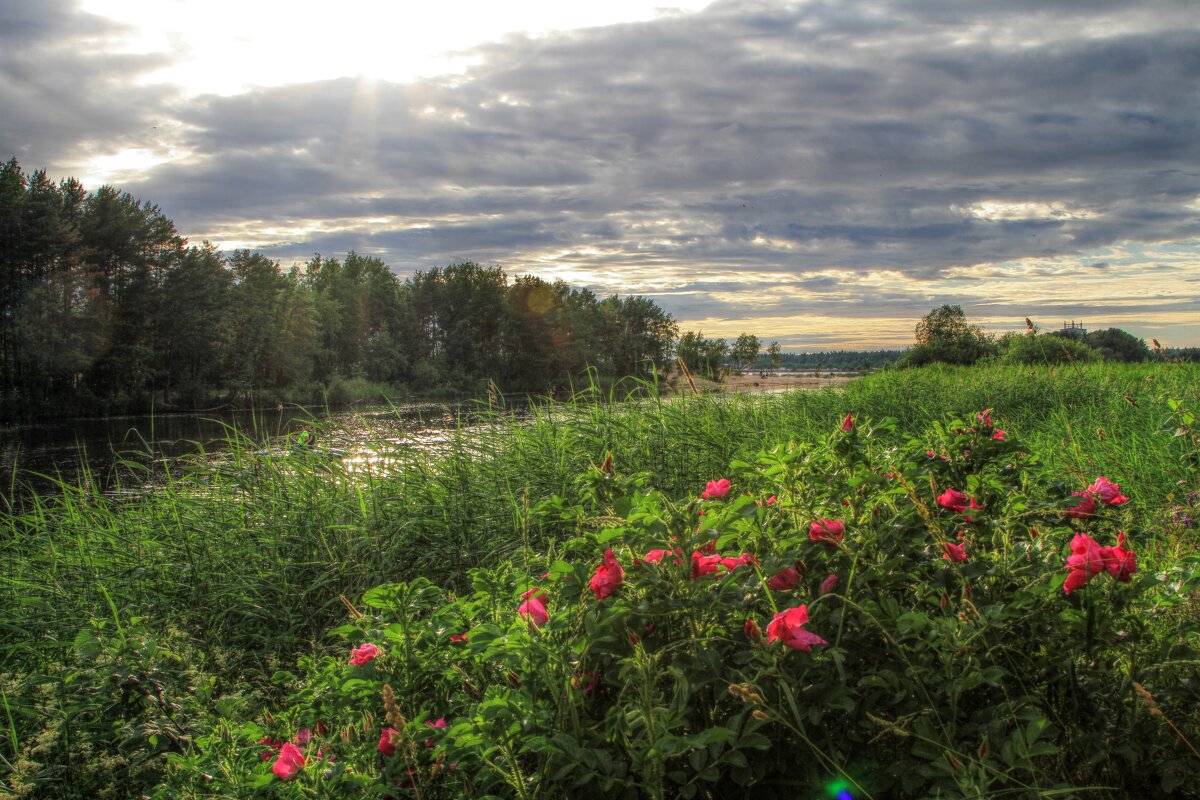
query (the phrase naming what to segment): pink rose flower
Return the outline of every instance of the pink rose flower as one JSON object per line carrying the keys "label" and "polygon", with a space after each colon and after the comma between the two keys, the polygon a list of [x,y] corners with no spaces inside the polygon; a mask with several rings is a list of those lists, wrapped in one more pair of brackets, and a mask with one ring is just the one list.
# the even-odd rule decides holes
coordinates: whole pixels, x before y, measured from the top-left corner
{"label": "pink rose flower", "polygon": [[1005,431],[1000,429],[995,429],[992,438],[998,441],[1005,441]]}
{"label": "pink rose flower", "polygon": [[378,752],[389,757],[395,755],[396,749],[396,744],[392,736],[399,738],[399,731],[391,727],[387,727],[383,729],[377,748]]}
{"label": "pink rose flower", "polygon": [[521,596],[524,601],[517,609],[518,615],[531,625],[538,627],[545,625],[549,620],[549,615],[543,603],[544,593],[540,588],[535,587],[527,591]]}
{"label": "pink rose flower", "polygon": [[817,542],[827,541],[839,543],[843,540],[844,526],[842,522],[830,519],[822,519],[811,523],[809,534],[810,540]]}
{"label": "pink rose flower", "polygon": [[656,549],[648,552],[644,557],[644,561],[648,563],[657,563],[661,561],[668,551],[664,549]]}
{"label": "pink rose flower", "polygon": [[1128,502],[1129,498],[1121,494],[1118,484],[1110,482],[1104,477],[1100,476],[1092,484],[1087,487],[1086,491],[1097,497],[1106,505],[1120,505]]}
{"label": "pink rose flower", "polygon": [[773,575],[767,582],[767,587],[772,590],[779,591],[794,589],[799,583],[801,575],[795,568],[789,567],[781,570]]}
{"label": "pink rose flower", "polygon": [[1093,577],[1105,568],[1105,556],[1097,542],[1086,534],[1077,533],[1071,543],[1072,555],[1067,559],[1066,566],[1070,573],[1064,584],[1064,594],[1069,595],[1076,590],[1083,587]]}
{"label": "pink rose flower", "polygon": [[264,745],[268,748],[260,753],[262,760],[266,761],[270,760],[277,755],[280,751],[284,742],[270,737],[259,738],[258,743]]}
{"label": "pink rose flower", "polygon": [[952,488],[947,488],[937,499],[938,506],[957,512],[962,512],[968,505],[968,497],[962,492]]}
{"label": "pink rose flower", "polygon": [[952,562],[963,562],[967,560],[965,552],[965,545],[956,544],[946,541],[943,545],[944,552],[942,558]]}
{"label": "pink rose flower", "polygon": [[1124,532],[1118,532],[1118,545],[1114,547],[1101,547],[1101,554],[1104,559],[1104,567],[1113,579],[1123,582],[1130,582],[1132,575],[1136,572],[1137,564],[1136,556],[1134,552],[1125,548],[1125,536]]}
{"label": "pink rose flower", "polygon": [[854,419],[852,413],[847,413],[844,418],[841,425],[841,431],[846,432],[851,432],[854,428]]}
{"label": "pink rose flower", "polygon": [[808,622],[807,605],[803,605],[774,614],[774,619],[767,627],[768,643],[782,641],[786,647],[811,652],[812,645],[823,645],[828,644],[824,639],[802,628]]}
{"label": "pink rose flower", "polygon": [[371,662],[382,652],[380,648],[373,644],[369,643],[365,643],[361,647],[353,649],[349,664],[356,666],[363,666]]}
{"label": "pink rose flower", "polygon": [[590,586],[597,600],[601,600],[607,598],[619,589],[623,582],[624,572],[622,568],[616,560],[611,548],[605,550],[602,564],[598,566],[596,573],[591,579]]}
{"label": "pink rose flower", "polygon": [[721,557],[720,562],[730,573],[739,567],[755,565],[758,561],[755,556],[749,553],[743,553],[738,556],[727,556]]}
{"label": "pink rose flower", "polygon": [[306,762],[302,752],[295,744],[285,743],[282,747],[272,769],[273,773],[282,781],[288,781],[294,779],[300,770],[304,767]]}
{"label": "pink rose flower", "polygon": [[723,498],[728,495],[731,489],[731,482],[727,479],[723,478],[716,481],[709,481],[706,486],[706,490],[701,495],[703,499],[712,499]]}
{"label": "pink rose flower", "polygon": [[836,589],[839,579],[837,574],[831,574],[821,582],[819,589],[819,593],[822,595],[830,594]]}
{"label": "pink rose flower", "polygon": [[761,630],[756,622],[750,618],[744,621],[743,632],[747,638],[755,641],[761,639]]}
{"label": "pink rose flower", "polygon": [[1077,496],[1082,499],[1074,506],[1068,508],[1062,512],[1063,516],[1076,519],[1088,519],[1093,515],[1096,509],[1096,504],[1094,499],[1086,492],[1072,492],[1073,496]]}
{"label": "pink rose flower", "polygon": [[692,553],[691,562],[691,579],[695,580],[701,577],[717,573],[722,558],[719,554],[709,555],[702,555],[700,551],[696,551]]}

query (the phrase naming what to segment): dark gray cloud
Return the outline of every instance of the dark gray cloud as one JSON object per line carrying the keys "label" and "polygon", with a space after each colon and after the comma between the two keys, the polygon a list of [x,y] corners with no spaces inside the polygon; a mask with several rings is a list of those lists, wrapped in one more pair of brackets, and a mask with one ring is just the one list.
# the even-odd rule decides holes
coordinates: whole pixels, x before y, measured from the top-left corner
{"label": "dark gray cloud", "polygon": [[[0,115],[0,143],[36,166],[104,138],[137,140],[156,114],[171,118],[175,146],[191,156],[153,169],[134,190],[161,205],[186,233],[229,237],[281,225],[300,232],[276,236],[264,250],[283,260],[352,249],[379,254],[400,272],[468,258],[502,265],[513,272],[575,268],[582,276],[604,274],[603,289],[646,285],[653,272],[671,285],[654,296],[681,317],[734,317],[773,303],[892,315],[930,308],[930,295],[919,284],[943,280],[950,269],[980,265],[979,280],[1006,276],[1014,308],[1030,300],[1017,275],[988,266],[1011,261],[1084,257],[1093,273],[1130,279],[1131,265],[1100,250],[1130,243],[1182,242],[1200,238],[1200,25],[1193,2],[1043,4],[1034,0],[878,0],[860,3],[722,1],[700,13],[537,38],[513,36],[477,49],[482,62],[464,75],[404,84],[346,78],[183,101],[167,86],[116,91],[156,62],[151,56],[103,61],[71,54],[69,43],[120,34],[56,1],[34,13],[6,0],[0,12],[15,22],[0,39],[28,43],[0,57],[0,108],[27,116]],[[884,270],[903,276],[906,294],[865,304],[848,277]],[[788,289],[796,299],[763,299],[763,290]],[[744,301],[725,298],[751,275]]]}
{"label": "dark gray cloud", "polygon": [[96,16],[82,13],[71,0],[0,0],[0,155],[13,156],[33,168],[76,160],[89,154],[102,155],[124,147],[157,147],[156,126],[169,118],[164,106],[180,92],[174,86],[137,86],[136,79],[171,62],[172,57],[165,54],[115,54],[111,44],[129,33],[128,29]]}

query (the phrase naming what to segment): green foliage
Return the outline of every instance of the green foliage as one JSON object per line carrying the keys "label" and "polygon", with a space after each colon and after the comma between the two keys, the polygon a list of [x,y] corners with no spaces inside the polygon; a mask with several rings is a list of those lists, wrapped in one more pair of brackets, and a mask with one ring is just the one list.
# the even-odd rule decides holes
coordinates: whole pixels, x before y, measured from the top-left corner
{"label": "green foliage", "polygon": [[1089,332],[1083,339],[1090,346],[1100,351],[1101,355],[1105,360],[1131,363],[1145,361],[1151,356],[1151,352],[1144,340],[1137,338],[1118,327]]}
{"label": "green foliage", "polygon": [[[1069,543],[1081,530],[1109,545],[1122,529],[1136,550],[1151,540],[1124,507],[1106,506],[1084,521],[1062,515],[1082,487],[1049,471],[1010,432],[1000,434],[986,411],[973,417],[940,421],[899,448],[885,445],[894,423],[865,420],[814,443],[779,445],[731,466],[733,490],[724,496],[671,498],[652,488],[649,475],[619,475],[607,464],[578,476],[571,501],[556,495],[522,513],[521,525],[567,524],[575,535],[546,549],[471,567],[466,591],[446,592],[423,578],[378,586],[361,597],[365,615],[331,632],[344,641],[336,656],[302,660],[299,673],[277,676],[294,691],[285,705],[174,760],[167,792],[193,796],[225,793],[229,786],[277,786],[257,739],[302,740],[309,760],[289,788],[329,796],[659,797],[814,796],[835,780],[863,797],[1042,795],[1102,786],[1126,796],[1148,796],[1200,786],[1200,761],[1162,720],[1194,726],[1200,690],[1189,678],[1200,645],[1200,629],[1177,615],[1182,596],[1200,589],[1194,572],[1180,588],[1140,569],[1127,584],[1101,573],[1070,597],[1062,589]],[[775,641],[769,621],[799,606],[808,610],[807,630],[825,642],[792,650]],[[588,585],[608,548],[623,566],[623,580],[612,595],[598,600]],[[532,591],[541,592],[549,620],[538,626],[519,612]],[[809,524],[823,518],[844,522],[845,539],[814,539]],[[976,500],[967,513],[941,507],[936,497],[954,487]],[[383,654],[361,667],[347,664],[351,646],[373,643]],[[771,589],[768,579],[789,567],[798,570],[794,586]],[[395,756],[378,752],[384,726],[397,729]],[[1148,686],[1161,716],[1153,715],[1135,693],[1134,682]],[[728,560],[708,575],[697,567],[708,551]],[[966,547],[966,561],[948,559],[950,544]]]}
{"label": "green foliage", "polygon": [[504,271],[467,262],[421,272],[403,282],[380,260],[350,252],[342,261],[315,256],[305,267],[286,270],[264,255],[240,249],[225,259],[206,243],[189,249],[157,207],[107,186],[89,194],[72,178],[53,185],[41,171],[27,177],[14,159],[0,167],[0,418],[204,407],[221,403],[270,406],[285,399],[312,403],[344,393],[349,380],[390,387],[390,395],[478,396],[489,387],[507,392],[560,393],[593,368],[610,377],[647,379],[667,369],[676,330],[672,317],[643,296],[597,299],[591,292],[522,275],[510,285]]}
{"label": "green foliage", "polygon": [[916,344],[902,356],[897,365],[904,367],[916,367],[936,363],[960,365],[970,365],[995,352],[995,346],[990,337],[977,326],[968,324],[962,308],[956,305],[943,305],[927,314],[916,326]]}
{"label": "green foliage", "polygon": [[748,369],[758,357],[761,347],[758,337],[751,334],[742,333],[737,339],[730,351],[730,359],[734,371],[740,373]]}
{"label": "green foliage", "polygon": [[1082,340],[1067,336],[1058,336],[1051,334],[1036,334],[1031,332],[1024,334],[1011,334],[1002,338],[999,344],[1000,350],[999,360],[1001,364],[1018,365],[1048,365],[1079,364],[1097,361],[1101,359],[1101,353]]}
{"label": "green foliage", "polygon": [[[843,476],[863,469],[820,443],[851,408],[865,437],[866,418],[894,418],[895,426],[875,426],[864,440],[872,465],[924,455],[921,445],[948,454],[958,435],[941,424],[945,408],[992,408],[1005,430],[1022,434],[1019,450],[1040,453],[1051,480],[1046,498],[1066,498],[1102,474],[1117,482],[1133,502],[1102,512],[1101,544],[1113,544],[1110,523],[1119,518],[1137,550],[1140,574],[1165,581],[1147,590],[1182,600],[1144,614],[1153,636],[1187,644],[1195,614],[1195,493],[1195,388],[1200,382],[1195,364],[1097,364],[1052,367],[950,367],[880,372],[839,389],[781,395],[660,399],[648,390],[628,404],[618,389],[582,391],[573,403],[547,404],[520,418],[497,412],[464,416],[427,449],[384,417],[367,416],[340,424],[370,428],[380,462],[343,462],[318,456],[256,456],[262,444],[235,439],[224,452],[179,466],[147,492],[136,481],[114,498],[72,486],[0,515],[0,605],[6,612],[0,631],[0,785],[11,783],[20,752],[42,740],[57,742],[22,776],[45,770],[29,797],[61,797],[65,764],[77,775],[104,774],[114,746],[98,726],[87,750],[77,750],[57,732],[78,702],[72,691],[33,692],[52,668],[68,686],[81,666],[74,642],[104,619],[104,637],[131,619],[181,661],[156,662],[164,673],[193,668],[216,681],[211,694],[192,707],[176,694],[177,722],[191,732],[179,766],[200,793],[246,796],[301,791],[218,755],[233,741],[245,744],[305,722],[284,699],[299,687],[291,678],[272,685],[271,676],[308,656],[345,668],[346,645],[322,634],[346,620],[338,594],[355,600],[376,586],[425,578],[448,603],[473,595],[470,569],[502,569],[515,590],[561,559],[591,575],[603,547],[616,547],[632,587],[634,578],[627,551],[590,537],[605,527],[624,528],[631,544],[639,539],[624,499],[658,489],[659,503],[685,507],[707,481],[724,474],[761,500],[777,482],[760,475],[759,451],[769,454],[786,432],[806,462],[789,492],[812,497],[812,510],[830,516]],[[1185,657],[1173,655],[1139,678],[1195,743],[1196,720],[1175,710],[1194,691]],[[151,795],[162,773],[164,744],[140,757],[144,737],[122,751],[124,759],[144,764],[112,797]],[[1010,508],[996,518],[989,506],[988,529],[1042,525]],[[630,478],[599,479],[590,468],[607,451]],[[806,591],[819,582],[834,552],[817,551],[818,560],[807,559]],[[833,610],[834,600],[813,601],[809,629],[834,642],[819,616]],[[1102,575],[1066,601],[1069,606],[1092,592],[1128,592]],[[107,708],[114,686],[88,677],[91,702]],[[495,618],[510,623],[518,597],[502,587]],[[847,528],[848,536],[882,536],[883,518]],[[1174,754],[1160,768],[1186,777],[1189,756]],[[562,510],[583,508],[580,518],[537,504],[552,495],[563,498]],[[545,582],[553,615],[563,601],[556,582]],[[209,782],[192,769],[215,765],[223,769]],[[1063,551],[1044,573],[1060,581]],[[877,496],[883,479],[873,473],[864,495]],[[1050,527],[1062,547],[1068,538],[1058,517]],[[823,453],[833,484],[816,478]],[[596,604],[578,583],[581,611]],[[859,520],[874,506],[851,500]],[[897,733],[860,748],[867,756]],[[868,740],[885,730],[867,718]],[[248,764],[264,749],[255,744],[244,752]],[[726,646],[739,644],[740,617]],[[735,528],[738,521],[716,515],[712,521]],[[828,659],[832,650],[815,649],[811,659]],[[1063,607],[1059,589],[1044,600]],[[760,627],[772,615],[756,605]],[[284,721],[260,716],[267,706]],[[1040,477],[1024,493],[1036,498]],[[188,676],[178,685],[202,688]],[[581,540],[569,553],[561,542]],[[271,788],[250,788],[263,777]]]}

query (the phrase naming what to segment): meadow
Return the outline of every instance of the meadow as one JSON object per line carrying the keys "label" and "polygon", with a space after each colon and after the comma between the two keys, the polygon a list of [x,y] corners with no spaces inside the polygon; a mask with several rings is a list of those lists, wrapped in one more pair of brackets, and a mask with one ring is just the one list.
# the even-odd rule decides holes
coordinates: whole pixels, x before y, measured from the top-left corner
{"label": "meadow", "polygon": [[876,797],[1196,797],[1200,783],[1200,552],[1196,548],[1200,509],[1200,368],[1159,364],[940,368],[880,372],[836,389],[775,395],[660,398],[647,386],[538,407],[531,418],[484,410],[490,424],[454,432],[445,451],[409,454],[387,477],[353,470],[333,459],[257,459],[260,443],[235,440],[217,470],[209,458],[179,464],[151,497],[117,502],[69,485],[0,519],[0,786],[19,797]]}

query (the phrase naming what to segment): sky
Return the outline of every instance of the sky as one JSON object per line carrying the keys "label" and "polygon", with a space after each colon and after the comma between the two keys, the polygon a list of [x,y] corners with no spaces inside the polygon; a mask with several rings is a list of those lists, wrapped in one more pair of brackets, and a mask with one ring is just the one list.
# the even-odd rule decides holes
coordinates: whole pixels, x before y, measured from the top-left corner
{"label": "sky", "polygon": [[351,250],[380,258],[400,275],[468,260],[610,294],[649,296],[687,329],[730,339],[745,331],[792,351],[906,347],[920,318],[942,303],[961,304],[970,320],[995,333],[1024,330],[1026,316],[1046,330],[1074,320],[1091,329],[1119,327],[1167,346],[1200,346],[1200,6],[1193,0],[929,0],[497,2],[348,0],[323,5],[269,0],[0,0],[0,157],[96,188],[107,182],[159,206],[191,243],[256,249],[288,267],[317,253],[338,258]]}

